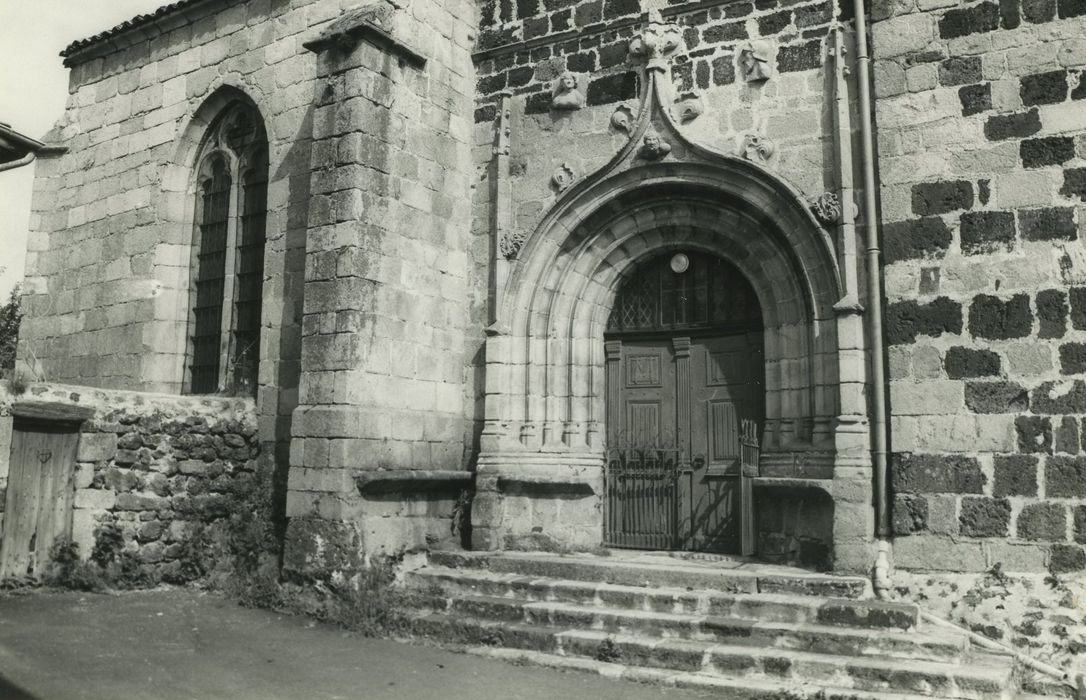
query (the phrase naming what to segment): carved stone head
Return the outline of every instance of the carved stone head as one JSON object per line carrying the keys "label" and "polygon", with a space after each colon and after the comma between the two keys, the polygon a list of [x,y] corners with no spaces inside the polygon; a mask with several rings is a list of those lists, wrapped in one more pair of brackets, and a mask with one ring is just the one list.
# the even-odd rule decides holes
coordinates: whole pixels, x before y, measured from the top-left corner
{"label": "carved stone head", "polygon": [[761,39],[747,42],[740,47],[738,61],[741,74],[746,82],[761,82],[767,80],[771,77],[772,69],[771,61],[773,57],[773,45],[767,40]]}
{"label": "carved stone head", "polygon": [[551,105],[552,109],[571,110],[580,109],[584,103],[584,98],[578,89],[578,77],[573,73],[567,71],[559,76],[554,82],[552,89],[552,98]]}
{"label": "carved stone head", "polygon": [[639,152],[640,156],[648,160],[657,160],[668,154],[672,148],[671,144],[661,138],[659,134],[653,130],[649,130],[643,138],[643,144]]}

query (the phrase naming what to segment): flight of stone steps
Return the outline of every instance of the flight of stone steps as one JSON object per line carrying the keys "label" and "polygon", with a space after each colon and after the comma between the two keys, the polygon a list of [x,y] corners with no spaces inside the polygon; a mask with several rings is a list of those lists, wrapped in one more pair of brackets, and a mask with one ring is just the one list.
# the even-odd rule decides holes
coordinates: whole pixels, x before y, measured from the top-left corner
{"label": "flight of stone steps", "polygon": [[407,573],[407,584],[424,593],[432,607],[418,611],[417,629],[428,636],[462,645],[489,656],[564,668],[576,668],[627,679],[718,691],[725,698],[912,700],[919,698],[1016,698],[1014,660],[969,647],[969,638],[952,630],[922,628],[915,605],[873,601],[867,579],[814,574],[791,568],[735,563],[692,562],[663,556],[514,553],[431,552],[426,566]]}

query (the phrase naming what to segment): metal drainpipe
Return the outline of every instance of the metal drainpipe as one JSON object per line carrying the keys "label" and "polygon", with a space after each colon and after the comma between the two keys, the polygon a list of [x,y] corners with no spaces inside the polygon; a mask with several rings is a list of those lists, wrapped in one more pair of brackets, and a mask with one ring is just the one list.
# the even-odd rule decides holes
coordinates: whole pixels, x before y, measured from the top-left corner
{"label": "metal drainpipe", "polygon": [[12,161],[6,163],[0,164],[0,172],[15,169],[32,163],[36,158],[36,153],[32,151],[18,160]]}
{"label": "metal drainpipe", "polygon": [[866,18],[863,0],[853,0],[856,29],[856,48],[857,76],[861,134],[863,181],[863,214],[867,248],[868,296],[868,313],[871,337],[871,372],[873,399],[873,451],[875,472],[874,479],[878,549],[874,573],[874,589],[881,599],[887,597],[890,589],[890,520],[888,496],[887,467],[886,405],[882,319],[880,263],[880,247],[878,238],[870,84],[870,57],[868,51]]}

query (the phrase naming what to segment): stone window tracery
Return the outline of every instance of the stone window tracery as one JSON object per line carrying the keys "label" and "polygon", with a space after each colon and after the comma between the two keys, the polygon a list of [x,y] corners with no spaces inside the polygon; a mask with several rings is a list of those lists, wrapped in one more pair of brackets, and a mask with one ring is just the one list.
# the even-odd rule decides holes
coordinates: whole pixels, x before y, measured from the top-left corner
{"label": "stone window tracery", "polygon": [[267,138],[259,115],[246,103],[236,102],[228,106],[210,125],[196,162],[195,221],[187,384],[191,394],[217,393],[254,394],[257,383],[263,279],[263,265],[266,236],[268,165]]}

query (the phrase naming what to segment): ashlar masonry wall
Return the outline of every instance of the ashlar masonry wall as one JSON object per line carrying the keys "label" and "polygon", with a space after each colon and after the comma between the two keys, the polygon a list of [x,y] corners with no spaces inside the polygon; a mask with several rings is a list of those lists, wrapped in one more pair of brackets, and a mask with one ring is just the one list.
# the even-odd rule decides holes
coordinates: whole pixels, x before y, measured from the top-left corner
{"label": "ashlar masonry wall", "polygon": [[914,570],[983,572],[998,564],[1003,571],[1068,573],[1086,570],[1086,458],[1082,439],[1086,409],[1086,294],[1086,84],[1086,5],[1076,0],[981,1],[905,0],[876,3],[874,33],[875,80],[884,247],[887,339],[889,346],[894,549],[896,566]]}
{"label": "ashlar masonry wall", "polygon": [[[300,404],[294,417],[285,568],[307,574],[334,569],[354,555],[390,552],[451,537],[451,515],[462,488],[470,485],[469,462],[473,450],[471,357],[464,341],[469,336],[470,131],[474,10],[473,3],[432,1],[402,7],[370,5],[339,18],[312,47],[317,79],[313,86],[311,195],[308,222]],[[379,27],[392,40],[352,39],[350,26]]]}

